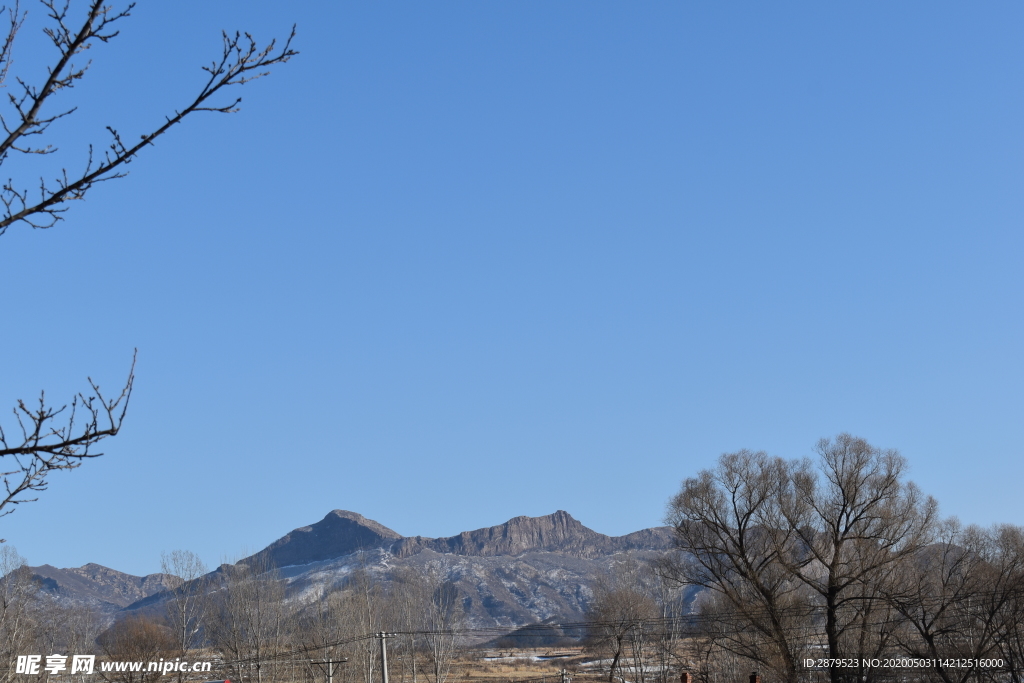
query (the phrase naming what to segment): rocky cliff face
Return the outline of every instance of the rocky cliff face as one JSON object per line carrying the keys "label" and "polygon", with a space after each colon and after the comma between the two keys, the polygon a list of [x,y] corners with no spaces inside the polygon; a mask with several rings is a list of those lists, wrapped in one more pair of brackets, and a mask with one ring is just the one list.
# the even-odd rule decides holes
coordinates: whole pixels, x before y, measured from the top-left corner
{"label": "rocky cliff face", "polygon": [[516,517],[501,525],[462,533],[455,537],[438,539],[432,544],[434,551],[473,556],[514,556],[533,551],[559,552],[568,555],[584,555],[592,552],[608,538],[587,528],[564,511],[558,511],[554,514],[533,518],[524,516]]}
{"label": "rocky cliff face", "polygon": [[399,557],[406,557],[426,549],[441,553],[481,557],[515,556],[534,551],[558,552],[573,556],[588,556],[606,547],[610,538],[587,528],[564,511],[559,511],[551,515],[533,518],[524,516],[514,518],[501,525],[465,532],[453,537],[430,539],[420,537],[403,539],[393,547],[392,552]]}

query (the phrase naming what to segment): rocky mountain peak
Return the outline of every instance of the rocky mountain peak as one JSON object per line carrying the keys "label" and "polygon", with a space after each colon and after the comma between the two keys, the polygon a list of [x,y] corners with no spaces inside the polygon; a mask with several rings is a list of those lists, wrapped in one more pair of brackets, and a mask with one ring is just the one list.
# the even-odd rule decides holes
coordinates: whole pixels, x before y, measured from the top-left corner
{"label": "rocky mountain peak", "polygon": [[274,566],[279,567],[305,564],[334,558],[361,550],[382,547],[402,538],[400,534],[355,512],[340,510],[333,510],[317,523],[294,530],[255,555],[242,561],[267,560]]}
{"label": "rocky mountain peak", "polygon": [[323,524],[333,517],[342,520],[347,520],[359,526],[365,527],[383,538],[397,539],[403,537],[396,532],[373,520],[368,519],[358,513],[345,510],[335,509],[328,514],[319,524]]}

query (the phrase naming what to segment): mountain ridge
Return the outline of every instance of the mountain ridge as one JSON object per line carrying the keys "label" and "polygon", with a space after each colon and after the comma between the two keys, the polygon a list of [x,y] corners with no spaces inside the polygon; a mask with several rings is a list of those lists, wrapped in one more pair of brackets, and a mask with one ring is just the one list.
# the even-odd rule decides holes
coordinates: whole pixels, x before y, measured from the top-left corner
{"label": "mountain ridge", "polygon": [[403,536],[379,523],[351,511],[333,510],[319,522],[293,530],[253,555],[240,561],[245,563],[260,562],[279,568],[308,564],[328,560],[358,551],[385,549],[397,558],[405,558],[428,549],[438,553],[476,557],[515,556],[530,552],[554,552],[577,557],[592,557],[634,549],[656,550],[671,548],[671,531],[669,527],[653,527],[621,536],[608,536],[590,529],[563,510],[539,517],[517,516],[502,524],[467,531],[448,537]]}
{"label": "mountain ridge", "polygon": [[57,568],[47,564],[26,568],[42,590],[63,601],[89,605],[104,613],[118,611],[140,600],[173,588],[179,581],[171,575],[159,573],[137,576],[118,571],[95,563],[88,563],[76,568]]}
{"label": "mountain ridge", "polygon": [[[294,529],[238,563],[279,570],[289,596],[306,600],[346,583],[355,571],[365,571],[376,581],[388,583],[399,566],[440,576],[459,590],[471,623],[512,628],[553,618],[579,621],[592,600],[594,583],[625,559],[645,563],[675,548],[671,527],[652,527],[616,537],[594,532],[563,510],[539,517],[517,516],[503,523],[443,537],[404,536],[378,522],[351,511],[335,509],[316,523]],[[69,600],[100,607],[106,614],[156,610],[169,598],[172,585],[164,574],[135,577],[95,564],[63,571],[46,565],[31,569],[46,583],[42,588]],[[226,569],[223,565],[207,576],[216,578]]]}

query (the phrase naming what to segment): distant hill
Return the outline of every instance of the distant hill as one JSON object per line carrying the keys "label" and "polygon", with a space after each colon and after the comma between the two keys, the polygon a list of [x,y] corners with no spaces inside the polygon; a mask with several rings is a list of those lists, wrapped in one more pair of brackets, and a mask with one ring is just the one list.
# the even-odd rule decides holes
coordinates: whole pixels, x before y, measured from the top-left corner
{"label": "distant hill", "polygon": [[382,525],[353,512],[336,509],[316,524],[296,529],[242,562],[270,559],[288,580],[290,595],[319,594],[325,587],[341,583],[358,567],[385,583],[394,569],[402,567],[438,571],[458,588],[472,624],[479,626],[517,627],[546,620],[581,621],[593,594],[593,582],[627,557],[645,561],[659,557],[674,547],[672,530],[668,527],[655,527],[616,537],[592,531],[563,510],[541,517],[516,517],[500,525],[463,532],[452,538],[405,537]]}
{"label": "distant hill", "polygon": [[[593,595],[593,582],[627,557],[642,561],[658,558],[673,547],[673,535],[670,527],[655,527],[616,537],[595,533],[563,510],[541,517],[516,517],[500,525],[469,531],[445,538],[405,537],[377,522],[350,511],[334,510],[316,523],[293,530],[241,563],[269,560],[287,580],[289,595],[320,594],[325,587],[342,584],[355,569],[363,569],[385,583],[396,568],[405,567],[439,572],[459,590],[471,623],[477,626],[501,626],[511,629],[542,621],[561,620],[567,622],[580,621]],[[49,589],[67,598],[109,609],[148,610],[157,608],[171,587],[165,575],[133,577],[95,564],[76,569],[33,568],[38,577],[53,582]]]}
{"label": "distant hill", "polygon": [[172,588],[177,582],[176,577],[164,574],[153,574],[141,577],[123,573],[92,562],[81,567],[61,569],[46,565],[27,568],[33,578],[44,591],[65,602],[87,605],[103,613],[115,612],[139,600]]}

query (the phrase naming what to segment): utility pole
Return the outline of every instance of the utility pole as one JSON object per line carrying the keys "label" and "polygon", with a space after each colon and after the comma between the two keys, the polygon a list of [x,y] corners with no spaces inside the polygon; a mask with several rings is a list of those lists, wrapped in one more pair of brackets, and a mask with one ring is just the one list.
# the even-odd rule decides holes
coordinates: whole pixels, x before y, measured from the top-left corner
{"label": "utility pole", "polygon": [[393,634],[386,633],[382,631],[375,635],[380,639],[381,664],[382,670],[382,683],[389,683],[387,656],[386,639],[395,635]]}
{"label": "utility pole", "polygon": [[[333,672],[335,664],[342,664],[347,662],[348,658],[342,657],[344,658],[334,659],[327,656],[323,661],[326,665],[326,683],[333,683]],[[320,660],[309,660],[311,663],[318,664]]]}

